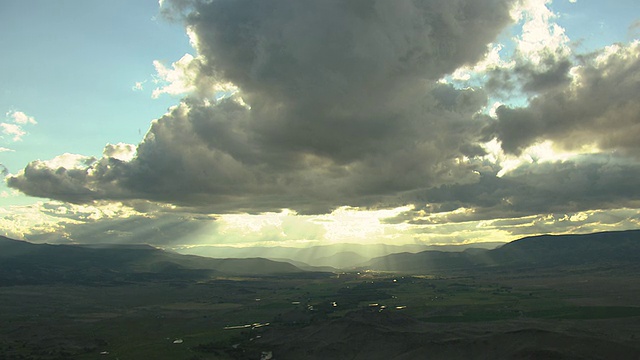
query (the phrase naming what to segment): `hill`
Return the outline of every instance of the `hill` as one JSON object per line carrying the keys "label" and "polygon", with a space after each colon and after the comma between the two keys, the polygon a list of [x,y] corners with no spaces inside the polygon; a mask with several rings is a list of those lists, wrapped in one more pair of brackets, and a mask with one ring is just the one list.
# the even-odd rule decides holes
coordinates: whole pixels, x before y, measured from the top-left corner
{"label": "hill", "polygon": [[302,273],[303,271],[291,264],[260,258],[236,259],[213,259],[190,255],[182,255],[165,251],[146,245],[105,245],[97,246],[36,244],[0,237],[0,285],[15,284],[62,282],[92,283],[97,282],[103,283],[142,280],[208,278],[212,276],[239,275],[249,275],[254,276]]}
{"label": "hill", "polygon": [[479,268],[532,267],[572,266],[577,265],[636,265],[640,259],[640,230],[621,231],[574,235],[547,235],[528,237],[513,241],[495,249],[490,250],[482,249],[468,249],[462,252],[427,251],[416,253],[401,253],[375,258],[363,265],[363,269],[382,271],[416,272],[420,273]]}
{"label": "hill", "polygon": [[354,244],[348,243],[312,246],[306,248],[284,247],[279,246],[273,247],[242,247],[220,246],[204,246],[176,249],[178,253],[218,258],[239,258],[262,257],[280,261],[284,259],[291,261],[294,265],[299,261],[311,266],[329,266],[346,269],[355,267],[373,258],[402,252],[415,253],[430,250],[434,251],[461,252],[469,248],[481,248],[492,249],[504,244],[499,242],[480,243],[457,245],[435,245],[413,244],[400,245],[380,244]]}

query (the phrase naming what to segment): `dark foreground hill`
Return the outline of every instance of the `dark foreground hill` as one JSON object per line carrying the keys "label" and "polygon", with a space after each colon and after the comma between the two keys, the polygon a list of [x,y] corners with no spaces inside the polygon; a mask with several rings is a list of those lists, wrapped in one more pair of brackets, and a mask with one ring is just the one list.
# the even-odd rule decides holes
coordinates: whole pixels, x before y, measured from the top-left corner
{"label": "dark foreground hill", "polygon": [[426,251],[418,253],[401,253],[375,258],[363,265],[362,268],[380,271],[395,271],[419,273],[432,272],[441,272],[453,270],[466,270],[480,268],[503,268],[534,267],[539,268],[559,266],[594,265],[637,265],[640,261],[640,230],[630,230],[577,235],[548,235],[529,237],[513,241],[493,250],[477,249],[468,249],[462,252],[456,252]]}
{"label": "dark foreground hill", "polygon": [[36,244],[0,237],[0,285],[49,283],[50,282],[107,283],[115,281],[174,279],[188,279],[207,278],[213,276],[246,275],[269,275],[303,273],[300,269],[288,263],[269,260],[261,258],[241,259],[215,259],[171,253],[146,245],[119,245],[97,246]]}

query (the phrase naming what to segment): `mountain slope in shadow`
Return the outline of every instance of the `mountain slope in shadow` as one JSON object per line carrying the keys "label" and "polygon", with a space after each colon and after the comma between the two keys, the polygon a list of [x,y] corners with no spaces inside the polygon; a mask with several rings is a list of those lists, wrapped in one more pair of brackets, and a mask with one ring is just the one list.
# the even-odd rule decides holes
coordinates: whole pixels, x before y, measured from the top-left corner
{"label": "mountain slope in shadow", "polygon": [[36,244],[0,237],[0,284],[14,284],[64,282],[96,282],[204,278],[215,276],[249,275],[254,276],[302,273],[304,271],[291,264],[259,258],[239,259],[213,259],[190,255],[182,255],[168,252],[146,245],[109,245],[93,246]]}
{"label": "mountain slope in shadow", "polygon": [[638,264],[640,260],[640,230],[629,230],[576,235],[547,235],[528,237],[513,241],[495,249],[490,250],[480,249],[468,249],[462,252],[456,252],[426,251],[418,253],[400,253],[376,258],[362,265],[360,268],[379,271],[427,272],[499,267],[546,267],[601,264],[632,265]]}

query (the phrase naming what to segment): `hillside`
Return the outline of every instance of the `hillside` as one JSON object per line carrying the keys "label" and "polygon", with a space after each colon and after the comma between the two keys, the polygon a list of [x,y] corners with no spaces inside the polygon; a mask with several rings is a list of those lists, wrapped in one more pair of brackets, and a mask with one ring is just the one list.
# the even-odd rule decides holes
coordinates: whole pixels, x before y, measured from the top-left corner
{"label": "hillside", "polygon": [[415,253],[429,250],[434,251],[461,252],[470,248],[479,248],[492,249],[504,244],[497,242],[480,243],[457,245],[436,245],[414,244],[399,245],[381,244],[354,244],[348,243],[313,246],[305,248],[283,247],[279,246],[271,247],[241,247],[219,246],[204,246],[176,249],[178,253],[218,258],[242,258],[261,257],[279,261],[285,259],[295,262],[302,262],[311,266],[329,266],[346,269],[355,267],[373,258],[402,252]]}
{"label": "hillside", "polygon": [[501,267],[542,267],[605,264],[625,265],[636,264],[640,261],[640,230],[631,230],[577,235],[546,235],[522,238],[514,241],[492,250],[476,249],[468,249],[462,252],[425,251],[418,253],[406,253],[394,254],[373,259],[362,266],[363,269],[382,271],[423,272],[428,272],[480,268]]}
{"label": "hillside", "polygon": [[502,264],[519,263],[546,265],[570,265],[588,263],[619,262],[632,262],[640,260],[640,230],[605,232],[588,234],[568,235],[547,235],[528,237],[516,240],[490,252],[494,260]]}
{"label": "hillside", "polygon": [[214,259],[168,252],[146,245],[120,245],[98,246],[36,244],[0,237],[0,284],[15,284],[61,282],[114,282],[139,280],[207,278],[213,276],[236,275],[269,275],[299,273],[304,271],[286,262],[278,262],[261,258],[239,259]]}

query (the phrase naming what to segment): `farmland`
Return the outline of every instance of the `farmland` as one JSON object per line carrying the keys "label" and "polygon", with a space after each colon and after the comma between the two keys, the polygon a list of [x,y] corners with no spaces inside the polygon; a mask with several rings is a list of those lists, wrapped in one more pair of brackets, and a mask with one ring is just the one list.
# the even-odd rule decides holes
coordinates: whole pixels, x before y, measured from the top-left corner
{"label": "farmland", "polygon": [[[640,309],[635,301],[640,293],[640,280],[627,271],[613,274],[602,270],[565,269],[552,275],[541,271],[504,273],[490,272],[416,276],[374,272],[254,277],[214,278],[207,280],[141,281],[104,286],[69,284],[29,285],[0,287],[0,359],[96,359],[185,359],[259,359],[263,351],[273,352],[280,359],[337,357],[342,358],[415,356],[422,351],[453,358],[466,356],[453,350],[458,343],[467,351],[483,351],[498,358],[503,354],[528,354],[535,350],[555,354],[592,355],[618,353],[622,356],[640,353],[634,334],[640,334]],[[574,346],[568,350],[552,339],[565,338]],[[519,347],[503,347],[505,339],[517,340]]]}

